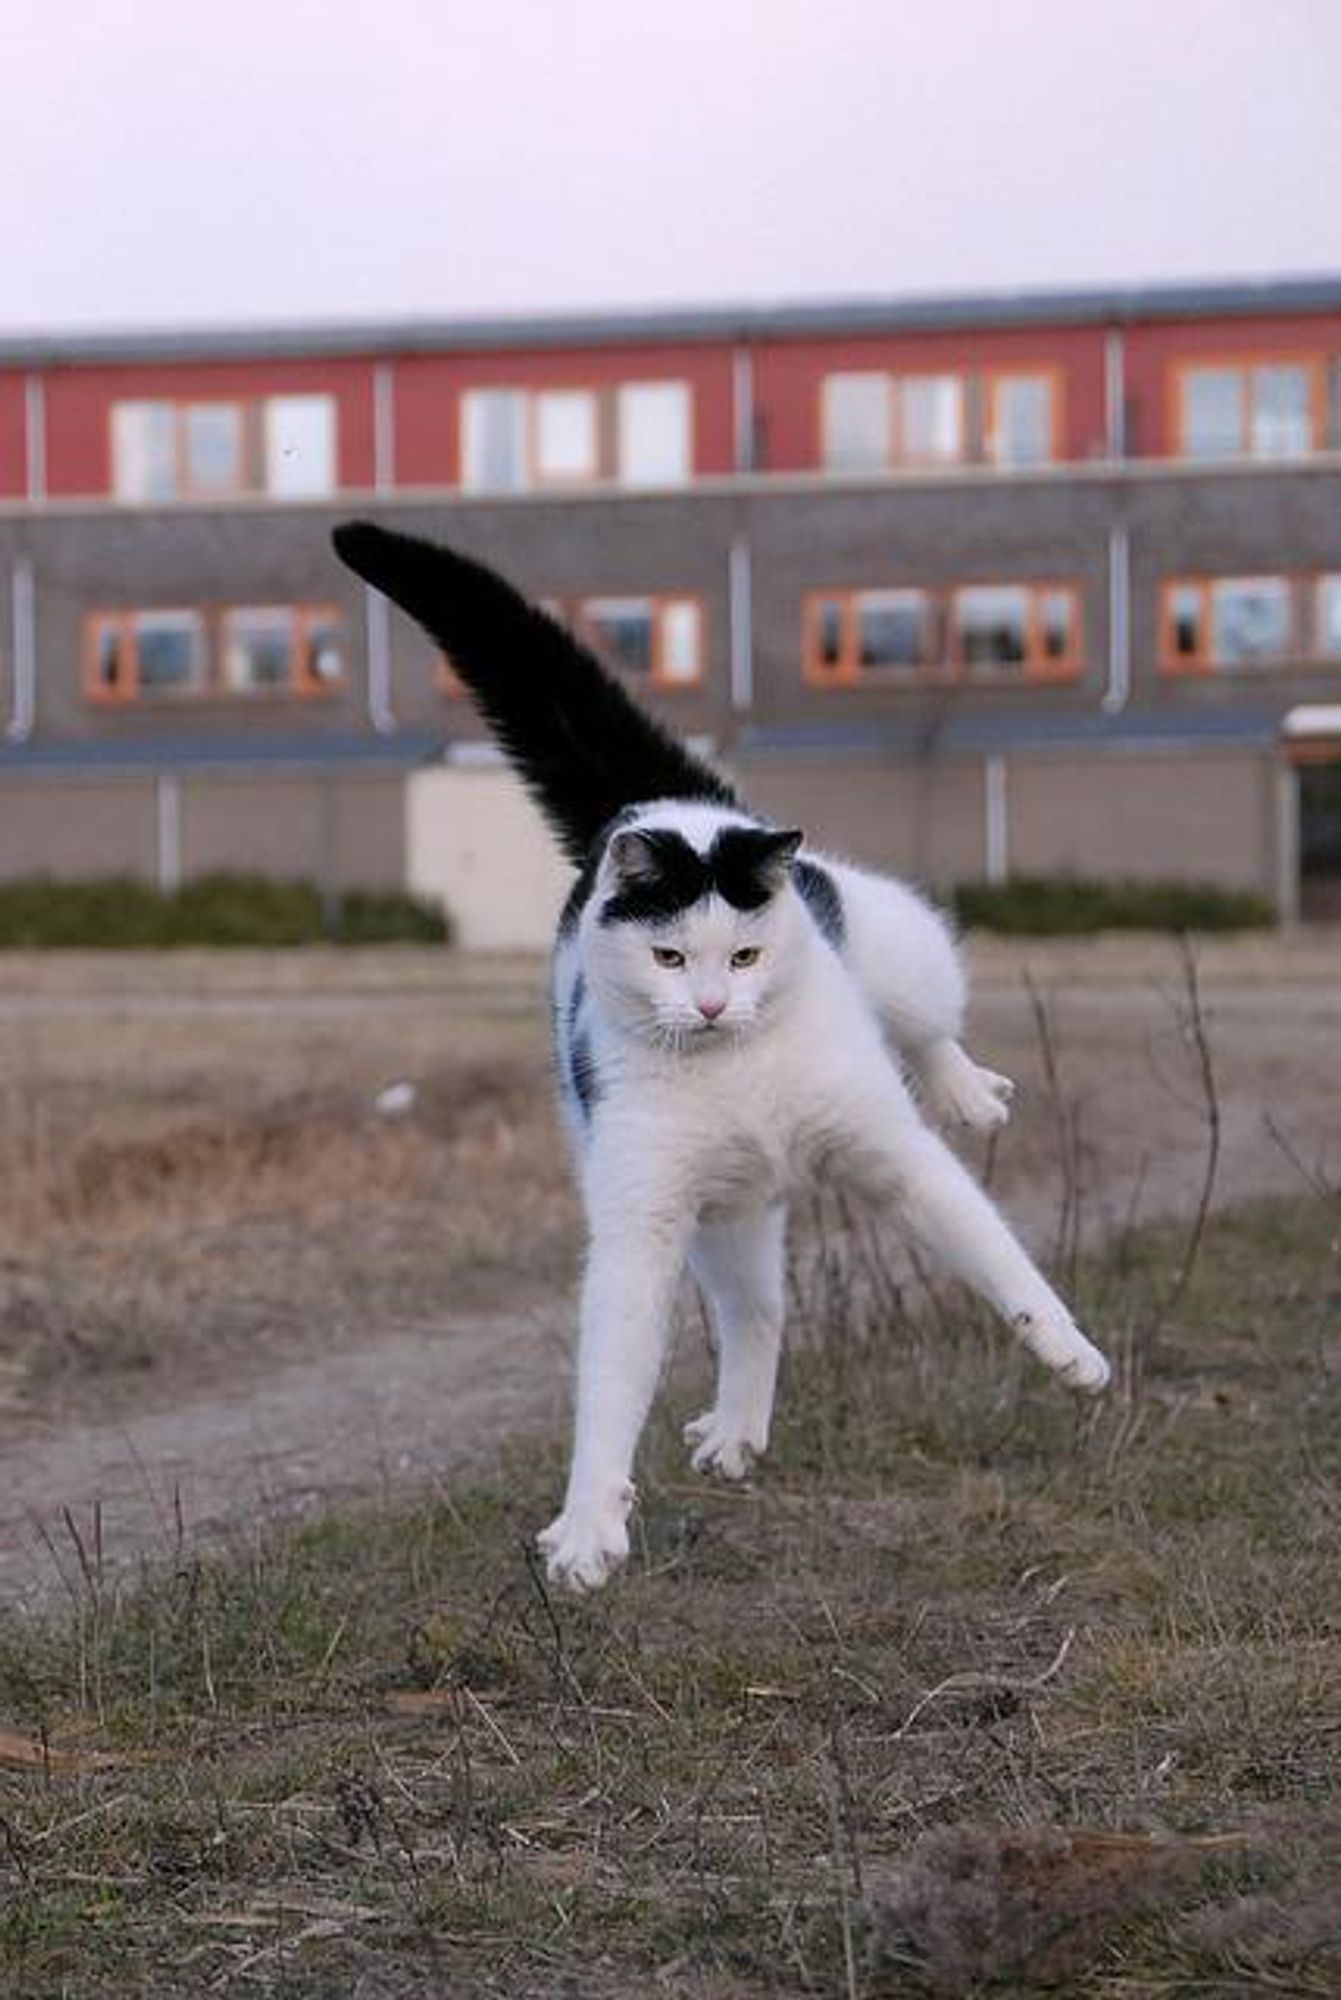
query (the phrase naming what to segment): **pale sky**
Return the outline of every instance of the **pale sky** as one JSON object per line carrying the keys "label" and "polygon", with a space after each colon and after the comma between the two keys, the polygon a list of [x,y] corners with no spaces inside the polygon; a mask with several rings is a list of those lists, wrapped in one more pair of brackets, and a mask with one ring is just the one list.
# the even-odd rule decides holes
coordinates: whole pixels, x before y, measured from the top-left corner
{"label": "pale sky", "polygon": [[1341,0],[774,0],[551,0],[39,0],[6,20],[0,139],[0,333],[467,315],[925,294],[1341,272]]}

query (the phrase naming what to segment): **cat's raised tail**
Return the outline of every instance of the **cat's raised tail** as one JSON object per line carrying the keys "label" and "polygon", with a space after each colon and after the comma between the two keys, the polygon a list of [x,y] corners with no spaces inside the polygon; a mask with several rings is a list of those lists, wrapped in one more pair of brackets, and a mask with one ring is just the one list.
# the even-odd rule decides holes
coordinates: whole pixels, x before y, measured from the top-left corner
{"label": "cat's raised tail", "polygon": [[580,866],[603,830],[626,807],[655,799],[695,797],[731,807],[739,803],[730,786],[641,710],[589,649],[486,565],[442,546],[360,520],[336,527],[332,540],[342,562],[411,615],[440,647],[544,813],[569,858]]}

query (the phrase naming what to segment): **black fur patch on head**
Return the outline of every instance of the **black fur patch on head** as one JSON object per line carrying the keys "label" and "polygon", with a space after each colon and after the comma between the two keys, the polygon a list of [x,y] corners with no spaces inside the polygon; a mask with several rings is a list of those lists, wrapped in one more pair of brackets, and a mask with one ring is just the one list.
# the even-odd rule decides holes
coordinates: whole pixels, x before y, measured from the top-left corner
{"label": "black fur patch on head", "polygon": [[841,896],[833,877],[820,865],[809,860],[799,860],[794,864],[793,877],[796,887],[825,939],[836,948],[842,947],[845,937],[846,926]]}
{"label": "black fur patch on head", "polygon": [[681,834],[669,829],[633,829],[615,834],[613,850],[619,885],[599,912],[602,925],[628,922],[655,924],[669,921],[714,893],[742,912],[761,909],[784,881],[802,837],[797,832],[733,826],[719,832],[706,854],[699,854]]}

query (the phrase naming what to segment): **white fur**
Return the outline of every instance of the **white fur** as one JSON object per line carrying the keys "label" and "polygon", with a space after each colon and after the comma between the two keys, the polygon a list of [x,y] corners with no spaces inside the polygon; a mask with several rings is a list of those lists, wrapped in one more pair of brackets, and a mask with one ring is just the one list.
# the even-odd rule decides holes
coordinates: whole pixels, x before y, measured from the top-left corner
{"label": "white fur", "polygon": [[[567,1077],[564,1094],[591,1234],[582,1301],[575,1445],[564,1510],[539,1538],[552,1577],[579,1589],[598,1586],[627,1554],[633,1456],[661,1371],[675,1290],[687,1259],[707,1300],[720,1362],[715,1404],[688,1429],[694,1466],[739,1478],[768,1441],[783,1314],[783,1234],[787,1199],[819,1178],[888,1205],[920,1245],[989,1301],[1038,1357],[1076,1387],[1099,1390],[1110,1372],[962,1164],[922,1119],[908,1083],[937,1118],[991,1128],[1006,1119],[1011,1084],[972,1062],[960,1045],[966,986],[953,942],[942,920],[912,891],[893,881],[815,854],[840,889],[846,928],[841,950],[827,943],[790,880],[759,912],[742,912],[713,896],[663,925],[599,923],[600,907],[618,883],[617,860],[608,847],[592,895],[555,954],[555,1018],[576,1023],[589,1048],[600,1097],[587,1118]],[[723,826],[754,823],[721,806],[667,802],[639,809],[627,826],[674,829],[703,853]],[[652,946],[683,951],[683,968],[658,966]],[[732,953],[758,948],[757,964],[732,968]]]}

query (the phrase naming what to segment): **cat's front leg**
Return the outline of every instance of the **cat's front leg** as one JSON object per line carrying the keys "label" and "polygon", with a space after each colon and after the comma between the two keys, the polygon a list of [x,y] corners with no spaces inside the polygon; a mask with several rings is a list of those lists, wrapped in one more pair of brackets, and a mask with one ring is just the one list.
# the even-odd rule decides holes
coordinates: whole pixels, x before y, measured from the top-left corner
{"label": "cat's front leg", "polygon": [[633,1500],[632,1464],[663,1362],[676,1287],[695,1216],[675,1188],[650,1189],[645,1176],[634,1171],[621,1179],[617,1166],[608,1163],[588,1178],[591,1238],[582,1302],[573,1457],[563,1512],[538,1536],[550,1579],[578,1590],[596,1589],[629,1554],[628,1517]]}

